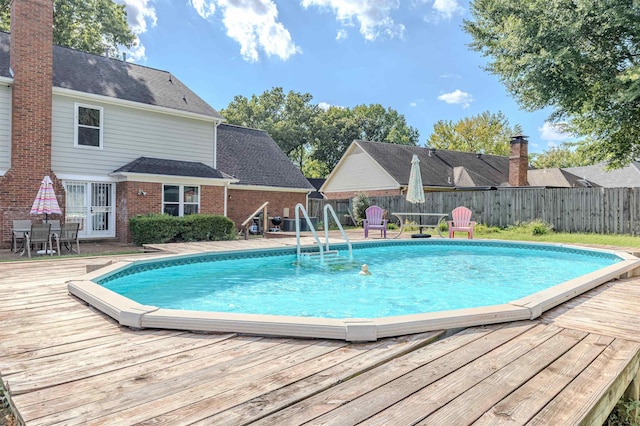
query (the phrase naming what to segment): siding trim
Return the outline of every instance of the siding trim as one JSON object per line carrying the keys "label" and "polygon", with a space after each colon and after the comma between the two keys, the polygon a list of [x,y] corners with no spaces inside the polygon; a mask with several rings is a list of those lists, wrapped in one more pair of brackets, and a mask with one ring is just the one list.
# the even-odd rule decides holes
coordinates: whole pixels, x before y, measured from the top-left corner
{"label": "siding trim", "polygon": [[187,184],[213,186],[225,186],[230,183],[238,180],[208,178],[171,175],[150,174],[138,173],[120,172],[118,173],[110,173],[109,176],[115,177],[118,182],[128,181],[173,184]]}
{"label": "siding trim", "polygon": [[233,184],[229,186],[229,189],[238,190],[268,191],[273,192],[285,192],[306,193],[310,193],[311,191],[310,189],[302,188],[280,187],[276,187],[255,185],[239,185]]}
{"label": "siding trim", "polygon": [[79,98],[90,101],[95,101],[149,111],[156,113],[161,113],[194,119],[207,121],[218,124],[225,120],[223,120],[209,116],[179,110],[171,108],[151,105],[132,101],[124,100],[107,96],[94,94],[56,87],[53,87],[53,94],[58,95],[75,98]]}

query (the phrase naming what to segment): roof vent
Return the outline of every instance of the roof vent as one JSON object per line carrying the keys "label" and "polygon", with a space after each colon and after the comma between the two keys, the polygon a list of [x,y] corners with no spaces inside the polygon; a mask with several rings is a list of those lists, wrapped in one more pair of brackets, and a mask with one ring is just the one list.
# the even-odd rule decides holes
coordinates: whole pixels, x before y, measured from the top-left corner
{"label": "roof vent", "polygon": [[189,103],[187,101],[186,95],[183,95],[183,98],[182,98],[185,103]]}
{"label": "roof vent", "polygon": [[451,182],[451,178],[452,177],[448,176],[448,184],[449,184],[453,183]]}
{"label": "roof vent", "polygon": [[173,83],[171,74],[169,74],[169,82],[172,83]]}
{"label": "roof vent", "polygon": [[124,52],[122,54],[123,59],[123,63],[125,63],[126,65],[127,59],[127,54],[128,53]]}
{"label": "roof vent", "polygon": [[429,157],[433,156],[434,154],[435,156],[436,149],[434,148],[429,148]]}
{"label": "roof vent", "polygon": [[480,153],[476,153],[476,157],[479,159],[483,158],[482,157],[482,153],[478,152]]}

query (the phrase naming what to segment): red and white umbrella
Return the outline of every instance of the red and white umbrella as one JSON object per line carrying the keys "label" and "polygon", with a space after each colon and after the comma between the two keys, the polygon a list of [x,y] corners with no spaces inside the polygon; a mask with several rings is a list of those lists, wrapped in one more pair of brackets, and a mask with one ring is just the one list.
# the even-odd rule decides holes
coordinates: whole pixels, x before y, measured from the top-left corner
{"label": "red and white umbrella", "polygon": [[42,181],[38,192],[31,209],[30,214],[60,214],[62,213],[57,200],[53,186],[53,184],[49,176],[45,176]]}

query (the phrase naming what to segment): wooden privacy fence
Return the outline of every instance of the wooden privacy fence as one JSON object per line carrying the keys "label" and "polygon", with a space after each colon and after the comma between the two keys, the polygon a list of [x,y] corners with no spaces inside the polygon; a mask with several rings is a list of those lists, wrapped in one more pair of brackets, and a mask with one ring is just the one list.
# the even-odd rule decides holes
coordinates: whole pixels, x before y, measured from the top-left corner
{"label": "wooden privacy fence", "polygon": [[[450,213],[456,206],[465,206],[473,210],[473,219],[480,223],[490,226],[504,227],[537,219],[553,225],[555,230],[561,232],[577,232],[640,235],[640,188],[573,188],[551,189],[522,189],[479,191],[425,192],[426,203],[417,205],[407,202],[403,196],[369,197],[371,204],[379,205],[386,210],[388,215],[392,212],[417,212]],[[309,199],[309,215],[321,217],[323,206],[328,203],[339,213],[345,213],[352,210],[352,200],[323,200]],[[390,215],[391,220],[397,219]]]}

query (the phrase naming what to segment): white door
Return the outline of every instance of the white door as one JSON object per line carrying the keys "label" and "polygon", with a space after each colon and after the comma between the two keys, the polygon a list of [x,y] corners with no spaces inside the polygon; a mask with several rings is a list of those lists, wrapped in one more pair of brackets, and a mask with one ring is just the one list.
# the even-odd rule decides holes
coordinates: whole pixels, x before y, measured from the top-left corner
{"label": "white door", "polygon": [[76,222],[80,223],[79,238],[87,238],[115,237],[115,218],[113,206],[115,199],[115,191],[114,184],[110,183],[96,182],[65,182],[66,194],[66,215],[65,220],[68,222]]}

